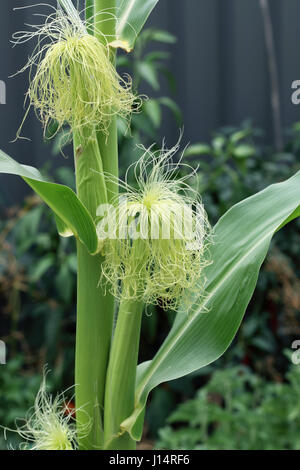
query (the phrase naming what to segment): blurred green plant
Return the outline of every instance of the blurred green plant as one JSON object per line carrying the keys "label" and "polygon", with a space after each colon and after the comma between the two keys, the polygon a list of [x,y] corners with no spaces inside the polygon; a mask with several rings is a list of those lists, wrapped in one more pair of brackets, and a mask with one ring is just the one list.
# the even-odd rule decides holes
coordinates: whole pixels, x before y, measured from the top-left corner
{"label": "blurred green plant", "polygon": [[159,438],[156,444],[156,449],[215,450],[295,450],[300,448],[300,370],[299,366],[292,366],[286,376],[286,382],[282,383],[268,382],[245,367],[240,366],[216,371],[206,385],[198,391],[195,398],[187,401],[178,407],[168,419],[169,426],[159,430]]}
{"label": "blurred green plant", "polygon": [[203,196],[203,201],[212,221],[216,221],[234,204],[271,184],[276,181],[282,181],[300,168],[300,123],[295,123],[287,133],[287,143],[283,152],[276,153],[272,147],[263,144],[263,131],[253,127],[250,121],[246,121],[238,127],[229,126],[222,128],[214,133],[210,143],[197,143],[189,146],[184,153],[185,158],[192,164],[200,166],[195,184]]}
{"label": "blurred green plant", "polygon": [[[136,91],[140,93],[147,93],[149,89],[156,97],[145,99],[139,113],[133,114],[130,130],[122,119],[118,119],[119,136],[120,158],[121,170],[127,168],[129,164],[135,162],[138,158],[137,145],[143,142],[146,147],[154,142],[160,140],[160,130],[164,117],[164,113],[166,109],[169,111],[168,120],[170,115],[175,121],[179,128],[182,124],[182,115],[180,109],[174,100],[169,96],[176,92],[176,82],[167,65],[170,54],[165,50],[157,49],[153,44],[159,44],[163,46],[175,44],[177,40],[175,36],[166,31],[152,28],[148,28],[143,31],[136,40],[135,48],[131,54],[124,54],[117,57],[117,66],[121,72],[129,73],[132,78],[133,86]],[[165,80],[167,83],[168,96],[160,96],[160,92]]]}
{"label": "blurred green plant", "polygon": [[[8,448],[8,441],[10,447],[17,448],[20,443],[20,436],[15,432],[10,432],[9,429],[15,429],[15,422],[24,419],[29,410],[33,405],[35,397],[40,385],[41,375],[36,372],[25,363],[24,358],[19,354],[8,361],[6,365],[0,367],[0,403],[1,401],[0,413],[1,427],[7,428],[4,435],[4,428],[0,434],[0,449],[4,450]],[[52,382],[50,378],[48,385],[52,387]]]}

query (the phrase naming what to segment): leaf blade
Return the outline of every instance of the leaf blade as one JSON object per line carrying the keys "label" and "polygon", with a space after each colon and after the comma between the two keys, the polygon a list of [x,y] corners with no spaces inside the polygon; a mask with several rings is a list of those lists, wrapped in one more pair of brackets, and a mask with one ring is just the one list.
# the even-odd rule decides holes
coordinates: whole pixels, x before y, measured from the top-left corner
{"label": "leaf blade", "polygon": [[158,0],[117,0],[117,21],[116,34],[117,40],[123,42],[126,46],[127,50],[132,50],[136,39],[150,14],[158,2]]}
{"label": "leaf blade", "polygon": [[37,169],[26,165],[22,165],[17,162],[0,150],[0,173],[5,173],[22,177],[27,184],[40,196],[53,211],[56,217],[58,231],[64,236],[69,236],[73,234],[87,247],[88,251],[92,254],[96,253],[98,246],[98,239],[94,222],[91,216],[87,210],[77,197],[73,190],[66,186],[46,181],[42,176]]}

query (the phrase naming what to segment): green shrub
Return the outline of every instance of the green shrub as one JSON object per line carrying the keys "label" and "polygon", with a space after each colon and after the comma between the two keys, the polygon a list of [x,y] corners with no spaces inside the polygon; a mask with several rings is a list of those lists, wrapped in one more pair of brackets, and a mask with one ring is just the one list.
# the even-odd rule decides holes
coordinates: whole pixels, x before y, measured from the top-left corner
{"label": "green shrub", "polygon": [[156,445],[156,449],[239,450],[255,450],[288,449],[295,450],[300,448],[300,366],[292,366],[286,377],[286,382],[282,383],[269,382],[252,372],[248,368],[240,366],[215,372],[209,382],[199,390],[195,398],[180,405],[176,411],[172,413],[168,420],[169,425],[159,431],[159,438]]}

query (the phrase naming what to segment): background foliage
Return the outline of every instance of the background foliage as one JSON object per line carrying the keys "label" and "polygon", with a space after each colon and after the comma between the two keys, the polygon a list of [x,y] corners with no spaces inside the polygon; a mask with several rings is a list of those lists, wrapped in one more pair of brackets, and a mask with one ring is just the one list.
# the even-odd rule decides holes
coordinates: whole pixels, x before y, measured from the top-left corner
{"label": "background foliage", "polygon": [[299,367],[293,366],[287,374],[285,383],[268,382],[245,367],[238,366],[216,371],[207,384],[198,391],[195,398],[184,403],[167,419],[170,425],[160,430],[156,449],[232,450],[270,450],[274,449],[289,450],[298,450],[300,444],[299,433],[300,427],[299,388],[300,382]]}

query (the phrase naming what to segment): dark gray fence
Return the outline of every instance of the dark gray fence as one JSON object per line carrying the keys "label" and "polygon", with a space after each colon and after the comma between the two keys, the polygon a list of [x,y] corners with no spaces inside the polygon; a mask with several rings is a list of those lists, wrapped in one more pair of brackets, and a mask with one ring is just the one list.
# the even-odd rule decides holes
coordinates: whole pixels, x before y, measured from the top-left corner
{"label": "dark gray fence", "polygon": [[[183,110],[185,127],[185,140],[192,142],[208,138],[213,130],[224,125],[238,124],[246,118],[252,118],[253,124],[266,130],[269,142],[273,140],[271,107],[270,102],[270,79],[265,44],[262,18],[258,0],[160,0],[160,1],[148,24],[169,30],[178,37],[178,43],[169,47],[172,54],[170,67],[177,80],[178,88],[177,100]],[[1,5],[0,28],[0,46],[1,50],[0,79],[7,83],[7,105],[0,105],[0,147],[20,161],[24,163],[40,166],[49,158],[58,160],[63,157],[53,157],[49,148],[42,143],[42,131],[32,113],[24,126],[23,134],[32,140],[11,143],[22,117],[22,104],[27,84],[27,76],[23,74],[8,80],[8,76],[17,70],[25,63],[30,50],[29,45],[12,49],[9,39],[14,31],[23,29],[23,22],[30,22],[30,10],[12,12],[13,7],[33,4],[32,0],[5,0]],[[274,30],[280,85],[281,107],[281,116],[284,129],[300,117],[300,107],[291,104],[291,84],[293,80],[300,79],[300,4],[299,0],[269,0]],[[25,186],[13,177],[0,176],[0,191],[8,202],[19,199],[23,195]],[[178,132],[171,123],[165,121],[161,136],[166,135],[171,143],[177,138]],[[48,3],[56,4],[54,0]]]}

